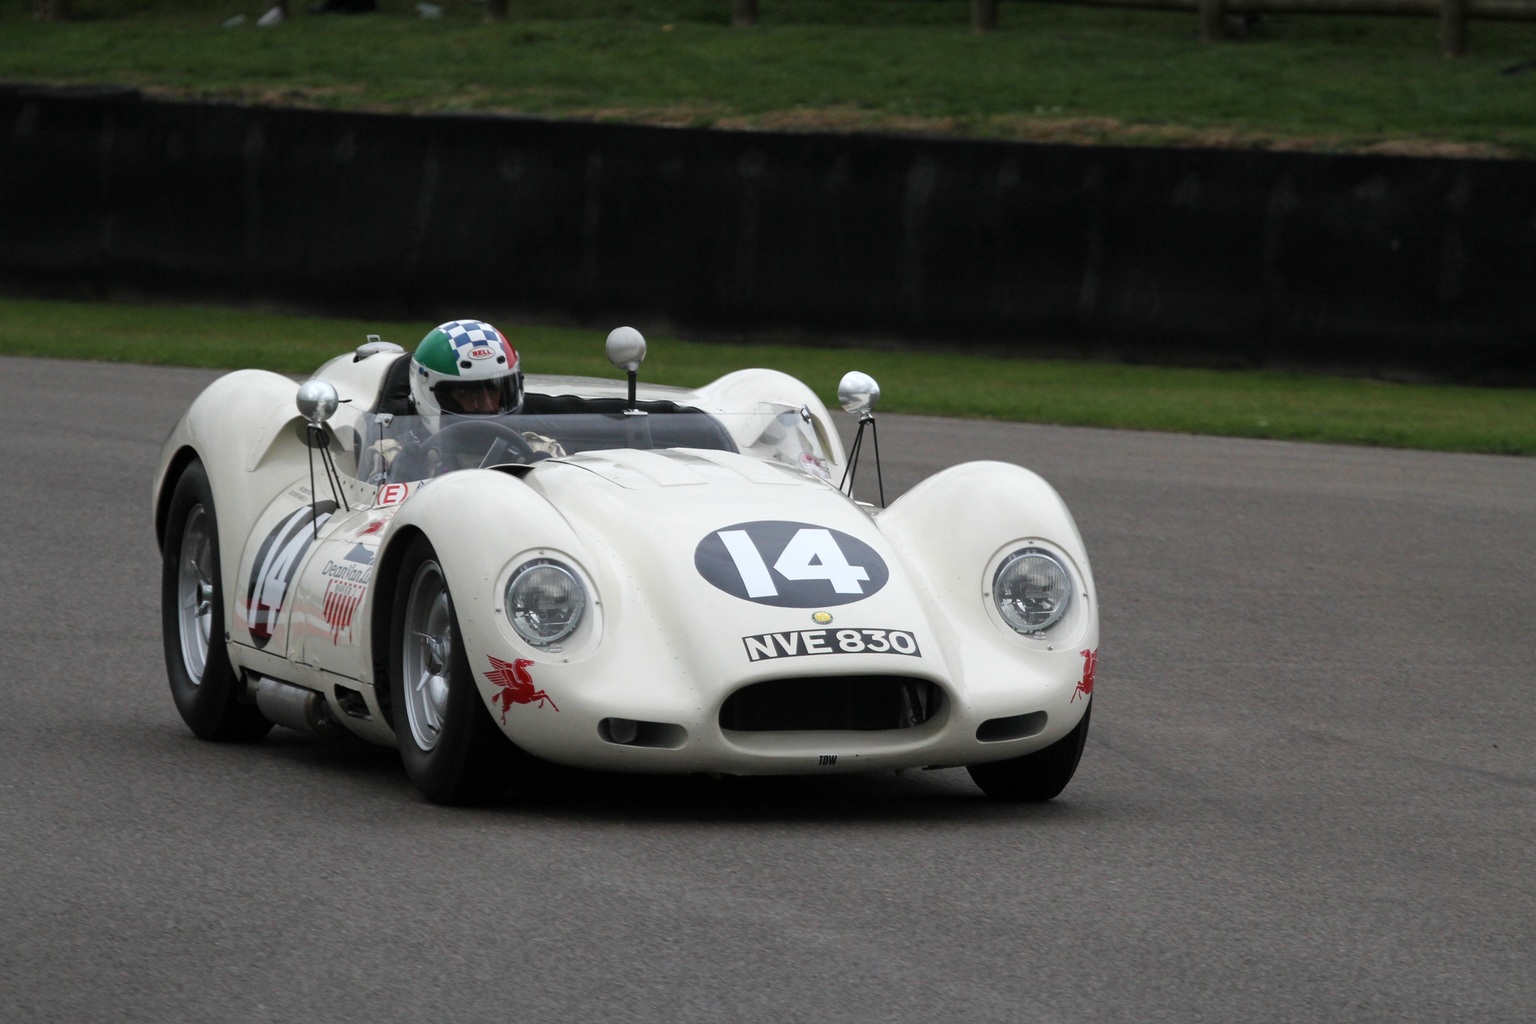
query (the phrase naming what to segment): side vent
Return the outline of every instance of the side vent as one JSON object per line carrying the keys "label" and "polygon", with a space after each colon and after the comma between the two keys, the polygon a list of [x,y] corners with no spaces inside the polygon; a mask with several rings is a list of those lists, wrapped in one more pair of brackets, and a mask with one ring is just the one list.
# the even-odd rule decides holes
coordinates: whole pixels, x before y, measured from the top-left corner
{"label": "side vent", "polygon": [[344,686],[336,685],[335,692],[337,703],[348,717],[368,721],[373,719],[365,698],[359,691]]}
{"label": "side vent", "polygon": [[1038,734],[1044,730],[1048,717],[1044,711],[1020,715],[986,720],[976,730],[976,739],[980,742],[997,742],[1027,738]]}

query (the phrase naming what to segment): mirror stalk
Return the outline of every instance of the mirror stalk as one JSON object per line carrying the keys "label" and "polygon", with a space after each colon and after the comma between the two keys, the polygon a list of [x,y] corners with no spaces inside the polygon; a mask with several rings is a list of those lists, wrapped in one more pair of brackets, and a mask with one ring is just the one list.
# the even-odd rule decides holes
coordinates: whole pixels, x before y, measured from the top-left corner
{"label": "mirror stalk", "polygon": [[309,449],[309,465],[312,523],[313,531],[318,534],[318,493],[315,487],[314,460],[318,450],[328,484],[338,505],[346,511],[351,511],[330,448],[331,433],[324,424],[338,409],[340,401],[336,388],[329,382],[319,378],[313,378],[300,385],[296,394],[296,407],[306,422],[306,444]]}
{"label": "mirror stalk", "polygon": [[840,381],[838,389],[839,402],[845,411],[860,418],[854,441],[849,450],[848,464],[840,487],[852,499],[855,474],[866,427],[868,427],[873,448],[880,503],[880,507],[885,507],[885,501],[876,427],[873,410],[880,397],[880,387],[872,377],[859,371],[849,371]]}

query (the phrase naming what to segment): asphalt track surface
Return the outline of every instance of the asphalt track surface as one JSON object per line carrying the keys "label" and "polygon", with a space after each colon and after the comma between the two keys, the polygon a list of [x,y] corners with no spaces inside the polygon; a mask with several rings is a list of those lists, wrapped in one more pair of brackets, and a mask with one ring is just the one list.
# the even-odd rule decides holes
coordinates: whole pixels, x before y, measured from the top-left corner
{"label": "asphalt track surface", "polygon": [[1032,808],[989,803],[960,771],[749,781],[546,773],[495,808],[464,811],[424,804],[389,751],[279,731],[257,746],[220,746],[194,740],[175,715],[164,678],[158,623],[158,557],[148,520],[149,479],[161,439],[211,373],[0,359],[4,435],[3,714],[0,718],[0,1016],[6,1021],[1223,1021],[1530,1021],[1536,1011],[1536,712],[1533,706],[1536,461],[892,417],[879,425],[889,495],[942,466],[976,456],[1014,460],[1039,469],[1068,499],[1089,545],[1103,604],[1103,637],[1093,727],[1078,777],[1058,801]]}

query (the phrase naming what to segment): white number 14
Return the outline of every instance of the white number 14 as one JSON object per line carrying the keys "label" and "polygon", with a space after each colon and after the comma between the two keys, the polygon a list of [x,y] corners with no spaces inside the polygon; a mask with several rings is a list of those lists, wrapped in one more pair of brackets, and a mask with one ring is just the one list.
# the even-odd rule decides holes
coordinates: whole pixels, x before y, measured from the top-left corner
{"label": "white number 14", "polygon": [[[863,592],[859,583],[870,580],[866,568],[850,564],[829,530],[818,528],[802,528],[796,532],[773,565],[773,569],[789,581],[827,580],[838,594],[857,594]],[[749,596],[753,598],[776,596],[778,591],[761,554],[744,530],[719,531],[718,535],[732,558]]]}

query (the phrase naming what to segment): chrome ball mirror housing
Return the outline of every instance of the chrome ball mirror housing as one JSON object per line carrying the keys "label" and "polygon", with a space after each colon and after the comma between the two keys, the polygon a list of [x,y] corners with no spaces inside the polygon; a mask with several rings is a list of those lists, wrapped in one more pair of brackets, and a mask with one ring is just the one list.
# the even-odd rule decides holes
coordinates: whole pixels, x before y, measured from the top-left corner
{"label": "chrome ball mirror housing", "polygon": [[838,399],[843,409],[850,414],[861,415],[872,413],[880,397],[880,387],[873,377],[860,371],[850,371],[842,377],[838,387]]}
{"label": "chrome ball mirror housing", "polygon": [[326,380],[315,378],[304,382],[299,386],[296,397],[296,405],[301,416],[311,424],[322,424],[334,414],[339,406],[339,396],[335,387]]}
{"label": "chrome ball mirror housing", "polygon": [[646,355],[646,342],[641,333],[632,327],[625,326],[614,329],[606,338],[606,352],[609,359],[617,368],[632,373],[637,372]]}

